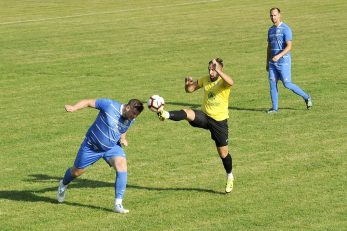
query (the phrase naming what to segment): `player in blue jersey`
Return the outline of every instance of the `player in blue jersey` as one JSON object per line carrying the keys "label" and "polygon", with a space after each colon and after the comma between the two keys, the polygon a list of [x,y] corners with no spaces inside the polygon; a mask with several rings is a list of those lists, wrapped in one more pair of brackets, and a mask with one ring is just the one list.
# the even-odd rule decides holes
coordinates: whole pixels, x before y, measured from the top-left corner
{"label": "player in blue jersey", "polygon": [[267,54],[266,69],[268,72],[269,81],[270,85],[270,92],[272,103],[272,108],[268,109],[268,113],[274,113],[278,111],[278,90],[277,86],[278,80],[281,80],[285,88],[292,90],[295,93],[303,98],[306,104],[307,109],[312,109],[312,102],[311,97],[300,88],[296,85],[292,83],[291,78],[291,58],[290,51],[292,47],[292,32],[289,26],[282,22],[279,8],[270,8],[270,18],[274,25],[269,28],[268,33],[268,41]]}
{"label": "player in blue jersey", "polygon": [[64,202],[67,187],[70,182],[84,173],[87,167],[93,164],[97,161],[102,158],[111,166],[116,170],[115,191],[115,203],[114,211],[118,213],[128,213],[129,211],[122,206],[122,202],[127,182],[127,162],[125,153],[121,145],[127,146],[126,133],[129,127],[134,123],[135,119],[144,109],[143,105],[138,99],[131,99],[126,105],[109,99],[84,99],[74,105],[65,105],[66,112],[73,112],[88,107],[99,109],[99,113],[96,119],[87,132],[78,152],[73,166],[67,169],[65,173],[64,178],[60,181],[58,189],[57,198],[58,202]]}

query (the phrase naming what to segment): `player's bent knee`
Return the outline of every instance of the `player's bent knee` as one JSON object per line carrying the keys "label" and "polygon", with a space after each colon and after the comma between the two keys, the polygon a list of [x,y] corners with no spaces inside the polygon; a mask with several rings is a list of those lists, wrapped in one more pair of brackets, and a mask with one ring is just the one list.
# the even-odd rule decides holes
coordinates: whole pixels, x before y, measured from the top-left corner
{"label": "player's bent knee", "polygon": [[219,154],[221,158],[224,158],[228,155],[229,151],[228,146],[223,146],[221,147],[217,147],[218,154]]}
{"label": "player's bent knee", "polygon": [[195,118],[195,112],[193,110],[189,109],[182,109],[186,112],[187,116],[187,120],[189,121],[193,121]]}
{"label": "player's bent knee", "polygon": [[293,84],[290,82],[284,82],[283,84],[285,88],[290,89],[294,88],[293,87]]}
{"label": "player's bent knee", "polygon": [[273,88],[277,86],[276,80],[274,79],[275,80],[271,80],[269,81],[270,87],[271,88]]}
{"label": "player's bent knee", "polygon": [[116,171],[125,172],[127,172],[127,162],[126,158],[122,157],[114,157],[116,158],[112,158],[111,163],[113,167]]}

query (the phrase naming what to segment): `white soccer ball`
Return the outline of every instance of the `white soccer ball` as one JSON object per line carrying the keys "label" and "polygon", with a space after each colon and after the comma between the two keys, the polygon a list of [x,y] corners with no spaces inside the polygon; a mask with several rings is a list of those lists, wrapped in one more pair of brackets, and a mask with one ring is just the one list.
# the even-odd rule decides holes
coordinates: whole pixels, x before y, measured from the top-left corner
{"label": "white soccer ball", "polygon": [[153,95],[148,99],[147,104],[148,107],[151,111],[156,112],[157,112],[163,109],[165,104],[164,98],[158,95]]}

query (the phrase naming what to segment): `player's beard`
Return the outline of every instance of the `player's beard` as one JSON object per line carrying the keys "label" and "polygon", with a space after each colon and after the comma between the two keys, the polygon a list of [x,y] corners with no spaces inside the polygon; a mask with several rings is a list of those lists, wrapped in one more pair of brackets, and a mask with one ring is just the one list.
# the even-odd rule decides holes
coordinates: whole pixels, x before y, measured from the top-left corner
{"label": "player's beard", "polygon": [[210,74],[210,80],[213,82],[217,80],[218,78],[218,76],[211,76]]}

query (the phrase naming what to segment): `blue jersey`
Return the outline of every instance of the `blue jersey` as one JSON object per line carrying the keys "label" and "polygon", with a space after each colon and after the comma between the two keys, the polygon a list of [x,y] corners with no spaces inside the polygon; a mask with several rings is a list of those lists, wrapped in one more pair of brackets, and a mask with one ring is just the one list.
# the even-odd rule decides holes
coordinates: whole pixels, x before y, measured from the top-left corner
{"label": "blue jersey", "polygon": [[[277,27],[274,25],[268,29],[268,41],[270,44],[271,50],[271,54],[270,61],[271,63],[271,58],[278,54],[286,48],[286,42],[292,40],[292,32],[289,26],[282,22],[281,22],[279,26]],[[282,57],[286,59],[284,60],[290,60],[290,52],[287,53],[287,54]]]}
{"label": "blue jersey", "polygon": [[128,120],[122,117],[122,112],[123,106],[121,103],[108,99],[96,99],[96,109],[100,110],[100,111],[95,121],[91,126],[86,134],[86,138],[93,144],[94,148],[100,151],[107,151],[115,147],[119,141],[121,134],[125,133],[132,124],[133,124],[134,120]]}

